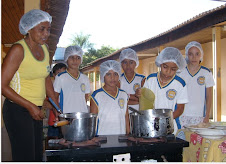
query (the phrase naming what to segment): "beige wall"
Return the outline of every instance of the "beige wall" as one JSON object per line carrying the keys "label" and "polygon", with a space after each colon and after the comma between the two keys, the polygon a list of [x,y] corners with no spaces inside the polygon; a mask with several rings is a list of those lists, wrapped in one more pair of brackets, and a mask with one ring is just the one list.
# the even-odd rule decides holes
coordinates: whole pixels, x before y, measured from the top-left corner
{"label": "beige wall", "polygon": [[146,63],[142,65],[143,72],[141,74],[145,75],[146,77],[150,74],[156,72],[157,72],[157,66],[155,64],[155,58],[157,57],[153,57],[146,59],[142,60],[142,63]]}
{"label": "beige wall", "polygon": [[[221,40],[221,66],[222,64],[221,73],[221,104],[221,121],[226,121],[226,100],[226,86],[224,85],[222,85],[226,83],[226,67],[225,63],[226,59],[226,47],[223,45],[226,45],[226,38]],[[202,64],[208,68],[212,69],[213,67],[212,46],[212,42],[210,42],[202,45],[204,52],[204,60]]]}
{"label": "beige wall", "polygon": [[24,5],[24,11],[25,9],[24,13],[25,13],[33,9],[40,9],[40,0],[25,0]]}
{"label": "beige wall", "polygon": [[212,58],[213,60],[212,51],[212,42],[208,42],[210,43],[202,44],[202,46],[204,53],[204,57],[203,57],[204,59],[202,63],[200,64],[210,69],[214,68],[213,67],[213,62]]}
{"label": "beige wall", "polygon": [[222,39],[221,44],[221,57],[222,55],[221,64],[222,65],[221,72],[221,94],[222,92],[221,99],[221,103],[222,101],[221,107],[222,111],[221,109],[221,121],[226,121],[226,85],[222,85],[226,83],[226,45],[225,47],[226,43],[226,38],[224,39]]}

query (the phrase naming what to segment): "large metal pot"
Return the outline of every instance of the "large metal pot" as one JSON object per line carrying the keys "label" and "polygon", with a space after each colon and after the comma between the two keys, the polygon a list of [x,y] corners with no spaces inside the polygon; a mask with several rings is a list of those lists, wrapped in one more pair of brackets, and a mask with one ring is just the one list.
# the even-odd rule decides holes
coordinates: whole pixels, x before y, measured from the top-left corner
{"label": "large metal pot", "polygon": [[67,113],[59,115],[60,121],[65,121],[66,119],[69,123],[68,124],[61,127],[61,130],[65,140],[71,141],[75,141],[79,142],[89,140],[95,137],[96,133],[97,118],[97,114],[87,113],[78,112],[74,113]]}
{"label": "large metal pot", "polygon": [[135,112],[130,113],[130,120],[131,132],[134,137],[150,138],[155,137],[160,137],[165,136],[169,134],[172,134],[174,130],[173,117],[173,113],[171,109],[150,109],[148,110],[138,111],[142,113],[140,114],[139,114]]}

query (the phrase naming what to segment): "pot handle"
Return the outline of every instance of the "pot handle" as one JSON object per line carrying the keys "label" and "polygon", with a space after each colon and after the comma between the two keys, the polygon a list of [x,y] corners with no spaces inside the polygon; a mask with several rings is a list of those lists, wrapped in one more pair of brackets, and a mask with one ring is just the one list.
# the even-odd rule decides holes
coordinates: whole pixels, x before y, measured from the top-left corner
{"label": "pot handle", "polygon": [[57,127],[69,124],[69,121],[67,120],[63,120],[65,121],[59,121],[54,123],[54,127]]}

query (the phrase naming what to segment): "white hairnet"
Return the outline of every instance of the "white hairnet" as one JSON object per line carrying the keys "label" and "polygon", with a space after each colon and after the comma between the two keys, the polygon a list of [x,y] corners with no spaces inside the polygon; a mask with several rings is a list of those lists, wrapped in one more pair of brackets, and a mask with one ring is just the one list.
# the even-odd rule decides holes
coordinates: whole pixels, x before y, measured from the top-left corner
{"label": "white hairnet", "polygon": [[118,73],[119,77],[121,74],[121,68],[120,63],[114,60],[110,60],[103,62],[100,66],[100,78],[102,83],[104,83],[104,77],[108,71],[113,70],[113,71]]}
{"label": "white hairnet", "polygon": [[34,9],[24,14],[20,20],[19,25],[19,30],[22,35],[26,35],[30,29],[34,28],[37,25],[43,22],[47,22],[51,23],[52,21],[52,17],[46,12],[38,9]]}
{"label": "white hairnet", "polygon": [[66,48],[64,55],[64,60],[66,63],[68,59],[71,55],[72,56],[76,55],[81,57],[81,62],[82,64],[83,56],[83,51],[79,46],[75,45],[76,46],[70,46]]}
{"label": "white hairnet", "polygon": [[200,43],[196,41],[191,41],[193,42],[189,42],[186,46],[185,49],[185,53],[186,57],[185,58],[188,63],[189,61],[188,56],[188,52],[190,48],[195,47],[199,49],[201,54],[200,62],[201,61],[202,63],[203,59],[203,55],[204,55],[202,47]]}
{"label": "white hairnet", "polygon": [[179,71],[183,70],[186,66],[186,62],[184,58],[178,49],[173,47],[165,47],[167,48],[163,49],[157,57],[155,61],[156,64],[159,68],[160,66],[160,65],[167,62],[171,62],[175,63],[178,67]]}
{"label": "white hairnet", "polygon": [[122,50],[119,57],[120,62],[121,64],[123,60],[126,59],[132,60],[136,62],[136,69],[139,65],[139,61],[138,57],[136,53],[133,49],[129,48]]}

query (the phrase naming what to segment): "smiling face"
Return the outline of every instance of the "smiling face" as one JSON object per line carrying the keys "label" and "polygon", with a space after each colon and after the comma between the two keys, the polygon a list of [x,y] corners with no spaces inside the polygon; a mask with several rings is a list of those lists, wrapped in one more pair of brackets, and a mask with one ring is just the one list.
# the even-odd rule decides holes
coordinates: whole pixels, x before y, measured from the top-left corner
{"label": "smiling face", "polygon": [[121,62],[121,66],[123,70],[126,74],[134,73],[134,70],[136,66],[136,62],[133,60],[128,59],[125,59]]}
{"label": "smiling face", "polygon": [[201,54],[200,50],[196,47],[191,47],[188,51],[188,59],[190,64],[195,65],[199,65],[201,58]]}
{"label": "smiling face", "polygon": [[50,29],[51,27],[49,22],[42,22],[30,30],[29,31],[29,35],[33,42],[35,42],[42,45],[45,43],[46,43],[47,40],[50,34]]}
{"label": "smiling face", "polygon": [[112,70],[110,70],[105,74],[104,79],[105,85],[111,87],[116,87],[117,84],[119,80],[119,76],[118,73]]}
{"label": "smiling face", "polygon": [[69,70],[70,69],[78,69],[81,63],[81,57],[77,55],[71,55],[73,56],[69,56],[67,62]]}
{"label": "smiling face", "polygon": [[161,79],[168,80],[172,79],[172,78],[176,73],[176,72],[178,69],[177,65],[175,63],[171,62],[168,62],[161,64],[161,71],[160,75]]}

